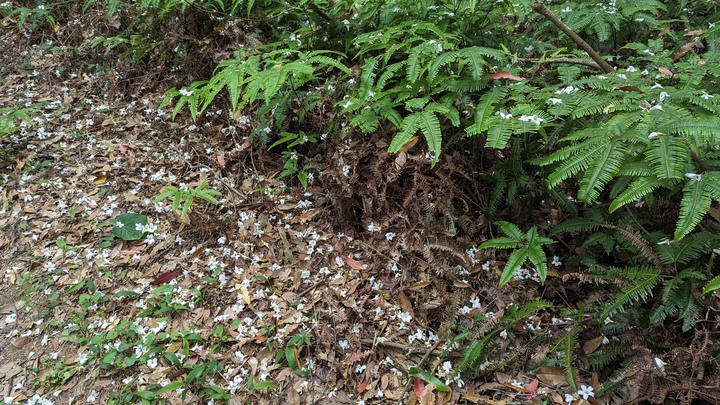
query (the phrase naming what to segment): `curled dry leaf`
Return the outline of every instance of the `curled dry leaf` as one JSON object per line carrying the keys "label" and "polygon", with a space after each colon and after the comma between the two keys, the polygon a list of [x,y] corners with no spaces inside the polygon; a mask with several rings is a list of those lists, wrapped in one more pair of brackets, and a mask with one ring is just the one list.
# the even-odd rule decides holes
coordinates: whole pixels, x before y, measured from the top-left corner
{"label": "curled dry leaf", "polygon": [[521,81],[526,79],[523,77],[518,76],[506,71],[497,71],[491,75],[492,80],[505,79],[509,79],[515,81]]}

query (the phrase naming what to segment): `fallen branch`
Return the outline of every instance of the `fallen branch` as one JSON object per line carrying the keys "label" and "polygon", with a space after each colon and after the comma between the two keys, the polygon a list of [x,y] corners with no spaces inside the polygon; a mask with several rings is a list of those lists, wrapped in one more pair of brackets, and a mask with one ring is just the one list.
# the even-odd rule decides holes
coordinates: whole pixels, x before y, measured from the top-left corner
{"label": "fallen branch", "polygon": [[614,68],[607,63],[591,46],[576,34],[573,30],[566,26],[563,22],[541,3],[537,2],[532,5],[532,9],[536,12],[546,17],[572,40],[590,56],[605,73],[610,73],[614,71]]}
{"label": "fallen branch", "polygon": [[590,60],[578,58],[524,58],[519,60],[531,62],[543,63],[564,64],[577,64],[587,66],[599,70],[603,71],[602,67],[595,62]]}

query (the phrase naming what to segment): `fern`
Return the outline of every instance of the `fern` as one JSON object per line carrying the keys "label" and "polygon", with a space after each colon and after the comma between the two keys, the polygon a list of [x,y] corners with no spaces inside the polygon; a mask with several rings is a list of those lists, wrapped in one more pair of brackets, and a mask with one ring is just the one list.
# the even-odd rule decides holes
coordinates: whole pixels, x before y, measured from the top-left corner
{"label": "fern", "polygon": [[571,330],[564,333],[558,340],[554,347],[554,351],[562,353],[562,367],[569,385],[573,390],[577,390],[578,386],[575,368],[573,366],[575,359],[574,351],[577,345],[577,331]]}
{"label": "fern", "polygon": [[[648,297],[652,295],[652,290],[660,280],[660,272],[657,268],[643,267],[630,267],[622,270],[616,269],[616,272],[622,272],[622,277],[633,283],[621,289],[613,298],[612,302],[603,308],[602,312],[598,315],[600,319],[604,319],[614,314],[615,312],[623,310],[625,305],[639,301],[645,301]],[[609,277],[614,278],[612,274],[608,274]]]}
{"label": "fern", "polygon": [[652,141],[653,146],[646,151],[647,160],[653,168],[656,176],[660,179],[679,179],[683,177],[684,167],[688,160],[689,156],[687,149],[683,143],[677,138],[669,136],[662,136]]}
{"label": "fern", "polygon": [[680,240],[691,232],[699,223],[710,208],[711,199],[710,194],[704,186],[703,181],[689,180],[683,189],[683,196],[679,213],[679,216],[675,232],[675,239]]}

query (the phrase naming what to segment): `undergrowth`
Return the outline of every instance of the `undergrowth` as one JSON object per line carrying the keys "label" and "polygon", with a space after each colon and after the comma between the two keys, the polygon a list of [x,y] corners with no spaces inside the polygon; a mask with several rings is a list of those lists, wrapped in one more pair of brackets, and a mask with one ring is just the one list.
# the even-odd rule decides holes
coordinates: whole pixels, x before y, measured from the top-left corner
{"label": "undergrowth", "polygon": [[[479,177],[493,189],[479,210],[485,220],[498,225],[508,237],[474,242],[482,250],[495,249],[508,266],[492,281],[506,286],[527,259],[551,292],[520,307],[510,305],[492,328],[459,326],[453,342],[464,353],[457,371],[477,374],[497,349],[501,333],[508,336],[526,317],[560,305],[569,325],[539,339],[558,353],[540,360],[536,367],[562,367],[569,385],[577,391],[579,374],[601,371],[604,392],[628,393],[627,384],[673,384],[658,374],[660,356],[671,355],[706,331],[717,329],[718,320],[720,201],[720,52],[718,48],[718,2],[675,2],[651,0],[632,2],[560,1],[547,6],[554,14],[613,65],[606,72],[546,17],[534,12],[530,0],[488,3],[469,0],[415,1],[276,1],[144,0],[135,2],[85,0],[82,12],[100,11],[116,28],[114,35],[86,38],[85,51],[123,57],[133,63],[156,63],[182,72],[161,104],[171,106],[173,118],[188,112],[191,120],[202,123],[215,105],[230,105],[229,124],[253,120],[257,125],[246,136],[252,142],[267,145],[287,160],[279,177],[308,186],[316,168],[302,155],[344,140],[381,134],[383,147],[402,156],[414,156],[433,168],[456,151],[482,162]],[[0,6],[0,12],[23,25],[54,24],[52,1],[32,7]],[[222,44],[217,60],[192,72],[191,48],[207,38]],[[299,373],[296,357],[309,342],[300,337],[277,355]],[[186,40],[164,36],[177,21],[192,22],[194,38]],[[717,370],[717,343],[703,346],[704,368]],[[565,268],[551,267],[541,245],[556,241],[551,250],[564,257]],[[7,129],[17,118],[27,120],[28,110],[2,109],[0,115]],[[598,349],[581,351],[578,342],[602,336],[608,340]],[[516,206],[524,206],[524,223],[511,224]],[[235,32],[220,42],[217,33]],[[182,213],[186,214],[193,199],[187,198]],[[647,331],[646,338],[635,336],[633,330]],[[188,336],[163,336],[168,342]],[[561,291],[571,283],[572,297]],[[640,372],[628,373],[634,361]],[[661,330],[666,342],[655,341]],[[211,374],[215,363],[201,372]],[[517,249],[504,257],[503,249]]]}

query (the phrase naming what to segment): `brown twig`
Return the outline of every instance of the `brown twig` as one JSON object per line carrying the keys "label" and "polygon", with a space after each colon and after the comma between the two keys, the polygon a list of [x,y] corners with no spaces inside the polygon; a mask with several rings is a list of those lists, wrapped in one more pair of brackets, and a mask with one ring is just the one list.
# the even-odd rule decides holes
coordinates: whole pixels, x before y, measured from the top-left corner
{"label": "brown twig", "polygon": [[[437,340],[433,346],[427,350],[425,354],[422,359],[418,362],[417,367],[421,367],[422,365],[436,349],[440,343],[440,340]],[[402,393],[401,393],[397,403],[398,405],[402,405],[403,403],[402,401],[405,395],[409,390],[412,383],[412,378],[409,378],[406,384]]]}
{"label": "brown twig", "polygon": [[525,58],[520,60],[532,62],[544,63],[567,64],[577,64],[587,66],[599,70],[604,70],[595,62],[590,60],[578,58]]}
{"label": "brown twig", "polygon": [[607,63],[596,51],[573,31],[568,27],[556,16],[548,9],[543,5],[545,4],[539,2],[532,5],[532,9],[536,12],[546,17],[589,55],[605,73],[610,73],[614,71],[614,68]]}

